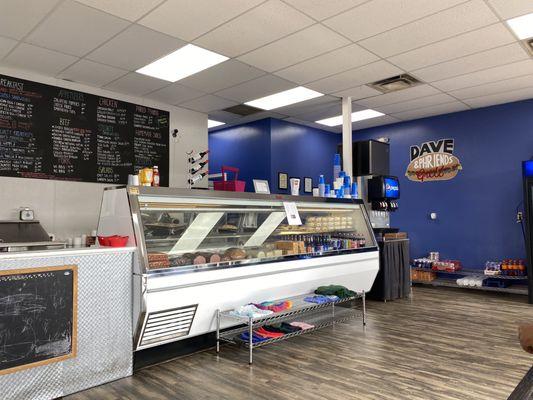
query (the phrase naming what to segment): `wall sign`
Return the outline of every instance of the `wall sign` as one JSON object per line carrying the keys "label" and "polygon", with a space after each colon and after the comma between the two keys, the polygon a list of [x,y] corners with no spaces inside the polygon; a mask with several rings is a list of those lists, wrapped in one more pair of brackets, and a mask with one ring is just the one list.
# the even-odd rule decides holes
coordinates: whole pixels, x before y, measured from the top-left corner
{"label": "wall sign", "polygon": [[157,165],[161,172],[161,186],[168,186],[169,156],[169,113],[165,111],[63,88],[0,75],[0,175],[7,176],[108,183],[127,183],[127,177],[143,167]]}
{"label": "wall sign", "polygon": [[454,139],[441,139],[436,141],[431,141],[410,147],[410,161],[405,174],[409,180],[418,182],[439,181],[449,180],[454,178],[462,168],[460,161],[454,154]]}

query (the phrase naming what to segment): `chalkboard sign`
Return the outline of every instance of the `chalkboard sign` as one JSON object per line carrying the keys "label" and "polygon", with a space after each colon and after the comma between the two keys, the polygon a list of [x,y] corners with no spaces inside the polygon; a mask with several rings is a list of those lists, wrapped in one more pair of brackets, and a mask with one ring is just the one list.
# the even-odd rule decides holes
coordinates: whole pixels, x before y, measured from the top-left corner
{"label": "chalkboard sign", "polygon": [[48,85],[0,75],[0,162],[0,175],[9,176],[123,184],[127,183],[128,174],[136,173],[140,168],[157,165],[161,174],[161,186],[168,186],[169,158],[169,112],[108,98]]}
{"label": "chalkboard sign", "polygon": [[9,373],[24,369],[72,358],[76,356],[77,336],[77,266],[52,267],[0,271],[0,375]]}

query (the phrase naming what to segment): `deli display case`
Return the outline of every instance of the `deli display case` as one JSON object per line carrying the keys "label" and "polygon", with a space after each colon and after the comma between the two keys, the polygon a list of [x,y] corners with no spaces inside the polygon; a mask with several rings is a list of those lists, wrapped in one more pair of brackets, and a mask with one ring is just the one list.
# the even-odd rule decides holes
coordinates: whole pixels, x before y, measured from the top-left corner
{"label": "deli display case", "polygon": [[[362,201],[293,196],[129,186],[105,189],[103,197],[98,229],[98,236],[128,236],[129,245],[138,247],[133,273],[134,296],[133,300],[134,348],[138,350],[214,331],[216,311],[254,302],[258,302],[310,293],[319,285],[340,284],[358,292],[369,292],[378,270],[379,259],[377,245]],[[288,224],[287,213],[297,213],[302,224]]]}

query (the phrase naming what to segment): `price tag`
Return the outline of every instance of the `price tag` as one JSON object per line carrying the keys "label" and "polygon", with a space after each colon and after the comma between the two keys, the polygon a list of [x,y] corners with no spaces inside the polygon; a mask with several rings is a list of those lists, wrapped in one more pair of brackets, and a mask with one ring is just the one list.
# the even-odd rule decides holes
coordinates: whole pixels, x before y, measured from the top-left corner
{"label": "price tag", "polygon": [[287,219],[289,225],[302,225],[302,224],[297,207],[296,203],[294,202],[283,202]]}

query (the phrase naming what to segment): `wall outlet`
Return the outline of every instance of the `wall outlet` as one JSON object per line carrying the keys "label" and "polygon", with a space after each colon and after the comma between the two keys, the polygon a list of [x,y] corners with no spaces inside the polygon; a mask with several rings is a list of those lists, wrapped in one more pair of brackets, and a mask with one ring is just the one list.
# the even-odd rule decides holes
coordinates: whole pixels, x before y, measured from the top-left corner
{"label": "wall outlet", "polygon": [[516,218],[516,222],[519,223],[521,223],[523,220],[523,213],[521,212],[517,212]]}

